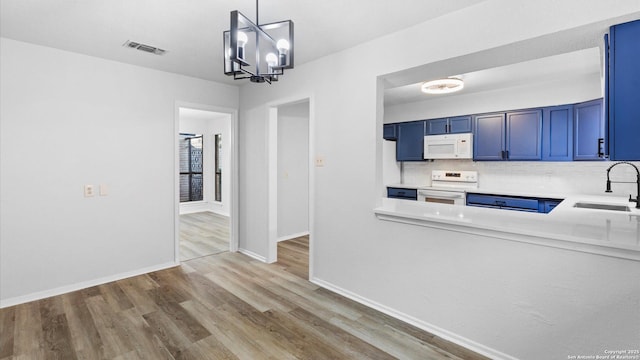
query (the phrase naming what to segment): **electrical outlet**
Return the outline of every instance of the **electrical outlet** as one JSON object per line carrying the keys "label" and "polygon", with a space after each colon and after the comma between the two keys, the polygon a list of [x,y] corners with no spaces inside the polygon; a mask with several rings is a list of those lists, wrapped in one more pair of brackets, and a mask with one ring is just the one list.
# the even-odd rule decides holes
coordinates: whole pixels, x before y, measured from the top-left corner
{"label": "electrical outlet", "polygon": [[323,156],[317,156],[315,160],[315,166],[318,167],[324,167],[325,163],[325,160]]}
{"label": "electrical outlet", "polygon": [[84,185],[84,196],[87,197],[93,197],[94,195],[94,185]]}

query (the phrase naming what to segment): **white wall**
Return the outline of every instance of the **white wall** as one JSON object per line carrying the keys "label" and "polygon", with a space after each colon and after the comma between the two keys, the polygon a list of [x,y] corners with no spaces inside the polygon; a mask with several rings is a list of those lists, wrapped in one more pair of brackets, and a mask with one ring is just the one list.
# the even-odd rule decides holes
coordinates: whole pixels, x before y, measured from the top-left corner
{"label": "white wall", "polygon": [[309,232],[309,101],[296,104],[278,107],[277,162],[278,171],[277,204],[277,222],[278,231],[277,236],[279,241],[290,239]]}
{"label": "white wall", "polygon": [[[174,205],[176,201],[174,192],[175,102],[179,101],[231,108],[238,107],[238,89],[234,87],[1,38],[0,43],[0,150],[0,195],[2,199],[0,206],[0,298],[4,306],[174,264]],[[83,184],[107,184],[109,196],[83,197]]]}
{"label": "white wall", "polygon": [[[401,70],[491,49],[518,53],[528,40],[546,36],[551,41],[562,39],[564,31],[640,10],[638,1],[621,1],[611,4],[593,0],[517,2],[505,0],[489,0],[469,8],[296,67],[265,92],[264,87],[251,84],[241,87],[240,141],[244,143],[240,156],[240,192],[246,194],[241,203],[241,246],[267,257],[267,180],[266,163],[268,107],[275,103],[283,103],[294,96],[311,96],[315,155],[325,157],[325,167],[315,168],[313,236],[311,257],[313,280],[412,319],[421,326],[497,358],[548,359],[584,354],[601,354],[605,349],[632,348],[637,344],[640,320],[638,311],[640,267],[637,262],[439,230],[376,220],[372,212],[384,190],[380,168],[382,164],[382,121],[378,77]],[[383,49],[409,49],[401,54]],[[327,74],[310,81],[309,74]],[[544,52],[542,47],[529,53]]]}
{"label": "white wall", "polygon": [[[231,193],[230,188],[231,176],[230,172],[231,136],[231,115],[221,113],[185,108],[180,108],[179,132],[183,133],[202,134],[204,143],[203,164],[203,170],[204,192],[202,201],[194,202],[184,202],[180,204],[180,214],[204,211],[211,211],[229,217]],[[220,156],[220,165],[222,172],[222,196],[221,201],[215,201],[215,134],[222,134],[222,148]]]}

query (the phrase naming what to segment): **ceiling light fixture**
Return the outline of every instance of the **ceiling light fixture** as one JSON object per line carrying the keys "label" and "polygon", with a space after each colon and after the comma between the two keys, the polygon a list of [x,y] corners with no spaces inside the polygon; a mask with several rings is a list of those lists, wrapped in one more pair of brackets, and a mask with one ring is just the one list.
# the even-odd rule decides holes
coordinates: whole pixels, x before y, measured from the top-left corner
{"label": "ceiling light fixture", "polygon": [[421,91],[428,94],[444,94],[451,93],[462,90],[464,87],[464,83],[461,79],[452,77],[448,78],[434,80],[423,83],[421,87]]}
{"label": "ceiling light fixture", "polygon": [[248,79],[252,82],[260,83],[278,81],[278,77],[283,74],[285,69],[292,69],[294,65],[293,36],[293,22],[289,20],[261,25],[258,21],[258,0],[256,0],[256,22],[254,23],[237,10],[230,12],[230,30],[223,31],[224,65],[224,73],[229,76],[233,76],[235,80]]}

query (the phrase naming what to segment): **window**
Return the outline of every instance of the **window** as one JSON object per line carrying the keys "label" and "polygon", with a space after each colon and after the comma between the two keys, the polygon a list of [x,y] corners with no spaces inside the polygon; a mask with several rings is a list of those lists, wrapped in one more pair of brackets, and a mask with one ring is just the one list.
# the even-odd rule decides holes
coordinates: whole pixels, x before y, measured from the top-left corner
{"label": "window", "polygon": [[199,201],[203,201],[203,136],[194,134],[181,134],[179,142],[180,184],[180,202]]}

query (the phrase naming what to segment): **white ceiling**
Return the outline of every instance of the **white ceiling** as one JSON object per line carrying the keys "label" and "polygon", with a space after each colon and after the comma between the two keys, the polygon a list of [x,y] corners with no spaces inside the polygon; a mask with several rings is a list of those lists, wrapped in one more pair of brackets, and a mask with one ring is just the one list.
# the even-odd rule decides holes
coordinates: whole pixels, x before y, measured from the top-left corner
{"label": "white ceiling", "polygon": [[[223,74],[222,57],[222,32],[229,28],[229,13],[236,9],[255,21],[255,2],[251,0],[226,1],[220,0],[1,0],[0,5],[0,36],[17,40],[204,79],[233,84],[239,84]],[[291,19],[295,25],[295,60],[298,65],[465,7],[472,6],[485,0],[385,0],[263,0],[260,4],[260,24]],[[166,54],[158,56],[126,48],[121,45],[129,40],[168,50]]]}
{"label": "white ceiling", "polygon": [[599,47],[581,50],[543,58],[461,74],[449,74],[449,76],[461,77],[465,83],[464,89],[459,92],[442,95],[430,95],[422,93],[420,89],[423,82],[434,79],[420,79],[421,81],[412,84],[385,89],[384,103],[388,106],[414,102],[434,100],[447,96],[455,96],[498,89],[502,89],[530,84],[536,84],[551,83],[559,81],[576,81],[590,75],[601,73],[601,55]]}

